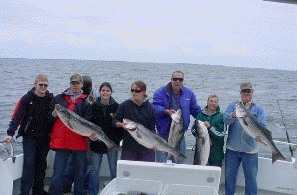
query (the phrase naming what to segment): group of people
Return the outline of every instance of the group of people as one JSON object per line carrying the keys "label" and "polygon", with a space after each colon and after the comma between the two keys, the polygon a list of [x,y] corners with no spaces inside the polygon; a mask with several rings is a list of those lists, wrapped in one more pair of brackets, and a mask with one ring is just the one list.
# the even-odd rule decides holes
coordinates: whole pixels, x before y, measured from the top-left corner
{"label": "group of people", "polygon": [[[18,136],[23,136],[23,147],[24,159],[21,183],[21,195],[27,195],[31,189],[33,195],[60,195],[74,183],[74,194],[87,194],[94,195],[99,193],[99,173],[103,154],[107,154],[111,180],[116,177],[116,169],[118,156],[117,152],[109,153],[105,144],[94,135],[86,137],[77,134],[69,129],[59,118],[55,109],[55,104],[59,104],[100,127],[109,138],[118,146],[122,139],[121,160],[128,160],[154,162],[166,162],[168,153],[148,149],[138,143],[127,131],[123,119],[129,119],[141,124],[167,141],[170,133],[171,115],[179,109],[182,110],[184,132],[189,128],[191,115],[197,120],[203,121],[208,130],[211,141],[211,147],[208,165],[222,167],[222,161],[225,156],[226,181],[226,194],[235,194],[236,178],[240,163],[242,162],[246,181],[246,194],[257,194],[257,184],[256,179],[258,168],[258,161],[256,141],[262,142],[260,138],[254,139],[244,132],[236,116],[235,105],[239,101],[250,110],[265,127],[266,123],[263,108],[252,101],[253,88],[250,82],[245,82],[240,85],[240,100],[232,102],[227,108],[223,115],[220,111],[218,95],[212,94],[207,98],[207,106],[203,109],[198,105],[194,92],[183,85],[185,75],[180,71],[175,71],[172,75],[169,83],[155,91],[152,104],[148,99],[146,92],[146,84],[141,81],[134,81],[131,86],[131,97],[119,105],[112,97],[112,88],[109,82],[102,83],[98,91],[92,85],[92,79],[87,75],[82,77],[77,74],[70,76],[70,87],[55,97],[47,90],[49,83],[47,75],[40,74],[35,78],[34,87],[19,100],[15,109],[5,138],[6,142],[11,142],[13,136],[18,128]],[[48,193],[44,189],[44,183],[47,155],[50,149],[55,151],[55,156],[53,172]],[[229,126],[225,155],[223,150],[225,133],[224,124]],[[185,154],[186,149],[186,141],[183,137],[178,151]],[[192,129],[192,135],[196,136],[196,127],[194,122]]]}

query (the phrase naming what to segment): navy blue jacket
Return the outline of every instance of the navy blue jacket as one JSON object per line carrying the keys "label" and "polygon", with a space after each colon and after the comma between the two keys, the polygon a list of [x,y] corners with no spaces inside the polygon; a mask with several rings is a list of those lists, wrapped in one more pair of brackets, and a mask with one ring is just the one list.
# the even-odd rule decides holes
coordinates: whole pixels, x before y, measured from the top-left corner
{"label": "navy blue jacket", "polygon": [[[14,112],[7,131],[7,135],[14,136],[15,132],[18,128],[19,126],[18,135],[19,136],[23,136],[24,134],[24,130],[27,129],[27,131],[30,127],[31,122],[27,122],[30,121],[30,117],[32,117],[32,112],[34,109],[35,103],[34,105],[34,100],[36,95],[34,94],[35,88],[33,88],[26,93],[18,102],[14,110]],[[46,124],[44,124],[43,130],[44,134],[42,135],[46,135],[50,133],[52,128],[52,124],[49,119]],[[53,94],[46,91],[45,96],[47,104],[43,106],[47,106],[49,110],[49,105],[53,97]]]}
{"label": "navy blue jacket", "polygon": [[[156,113],[153,105],[147,100],[145,101],[139,106],[130,99],[128,99],[119,105],[118,109],[113,120],[113,125],[115,126],[116,122],[122,122],[124,118],[128,119],[143,125],[145,127],[153,132],[155,132]],[[139,144],[138,143],[130,134],[130,133],[125,130],[124,131],[123,142],[122,149],[134,152],[139,152],[148,149],[143,146]]]}

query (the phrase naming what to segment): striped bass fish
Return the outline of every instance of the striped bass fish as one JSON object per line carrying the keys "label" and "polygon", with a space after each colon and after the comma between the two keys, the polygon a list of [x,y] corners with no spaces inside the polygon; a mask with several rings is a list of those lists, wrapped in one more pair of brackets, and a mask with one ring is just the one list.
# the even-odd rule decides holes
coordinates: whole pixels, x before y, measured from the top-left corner
{"label": "striped bass fish", "polygon": [[105,143],[109,152],[113,152],[119,150],[118,146],[107,137],[100,127],[92,123],[81,117],[72,111],[65,108],[58,104],[56,104],[55,107],[56,113],[57,111],[58,116],[65,125],[72,131],[80,135],[88,137],[93,133],[97,136],[99,140]]}
{"label": "striped bass fish", "polygon": [[[183,121],[181,108],[171,115],[172,120],[170,129],[169,134],[168,140],[168,144],[177,150],[179,150],[181,142],[184,136]],[[170,154],[169,153],[167,159],[171,161],[173,156]]]}
{"label": "striped bass fish", "polygon": [[208,130],[202,121],[198,120],[196,120],[196,128],[197,126],[196,133],[196,142],[194,158],[194,165],[199,165],[206,166],[208,162],[210,151],[210,139],[209,135]]}
{"label": "striped bass fish", "polygon": [[132,121],[128,119],[123,119],[123,123],[125,124],[125,127],[133,138],[140,144],[146,147],[147,148],[164,152],[167,152],[173,155],[177,162],[178,162],[182,159],[186,158],[184,155],[177,150],[171,146],[163,139],[142,125],[136,122]]}
{"label": "striped bass fish", "polygon": [[285,158],[277,148],[274,143],[272,139],[271,132],[267,129],[258,121],[256,117],[249,112],[249,110],[244,107],[241,103],[237,103],[236,106],[236,114],[243,129],[247,134],[254,138],[259,135],[261,139],[264,144],[268,147],[269,147],[272,152],[272,163],[273,163],[277,160],[284,160]]}

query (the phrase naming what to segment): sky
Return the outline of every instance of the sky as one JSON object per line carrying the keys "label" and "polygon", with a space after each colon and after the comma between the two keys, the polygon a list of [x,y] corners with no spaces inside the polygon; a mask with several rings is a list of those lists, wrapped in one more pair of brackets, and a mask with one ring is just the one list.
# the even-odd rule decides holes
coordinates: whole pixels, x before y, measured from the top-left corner
{"label": "sky", "polygon": [[0,0],[0,58],[58,59],[70,59],[116,61],[167,63],[184,63],[217,65],[273,69],[297,70],[297,5],[279,3],[256,0],[158,0],[74,0],[70,1],[60,0],[48,0],[44,1],[36,0]]}

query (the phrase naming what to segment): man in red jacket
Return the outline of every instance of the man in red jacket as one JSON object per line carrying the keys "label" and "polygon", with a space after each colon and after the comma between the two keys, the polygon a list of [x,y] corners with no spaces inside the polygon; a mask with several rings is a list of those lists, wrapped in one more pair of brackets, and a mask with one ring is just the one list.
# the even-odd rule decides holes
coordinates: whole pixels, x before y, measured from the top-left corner
{"label": "man in red jacket", "polygon": [[77,74],[70,76],[70,87],[67,91],[55,96],[53,100],[50,105],[51,117],[54,122],[53,131],[52,131],[50,148],[56,152],[54,164],[54,170],[51,181],[49,190],[49,194],[54,195],[61,194],[64,186],[64,173],[66,169],[69,155],[70,156],[71,154],[74,162],[74,194],[83,194],[85,190],[84,183],[85,168],[86,158],[86,152],[88,148],[87,143],[88,138],[75,133],[68,128],[63,123],[58,117],[56,112],[54,109],[55,104],[60,104],[60,105],[73,111],[80,116],[86,119],[86,120],[90,120],[92,116],[91,109],[90,105],[87,99],[87,95],[82,93],[83,81],[81,76]]}

